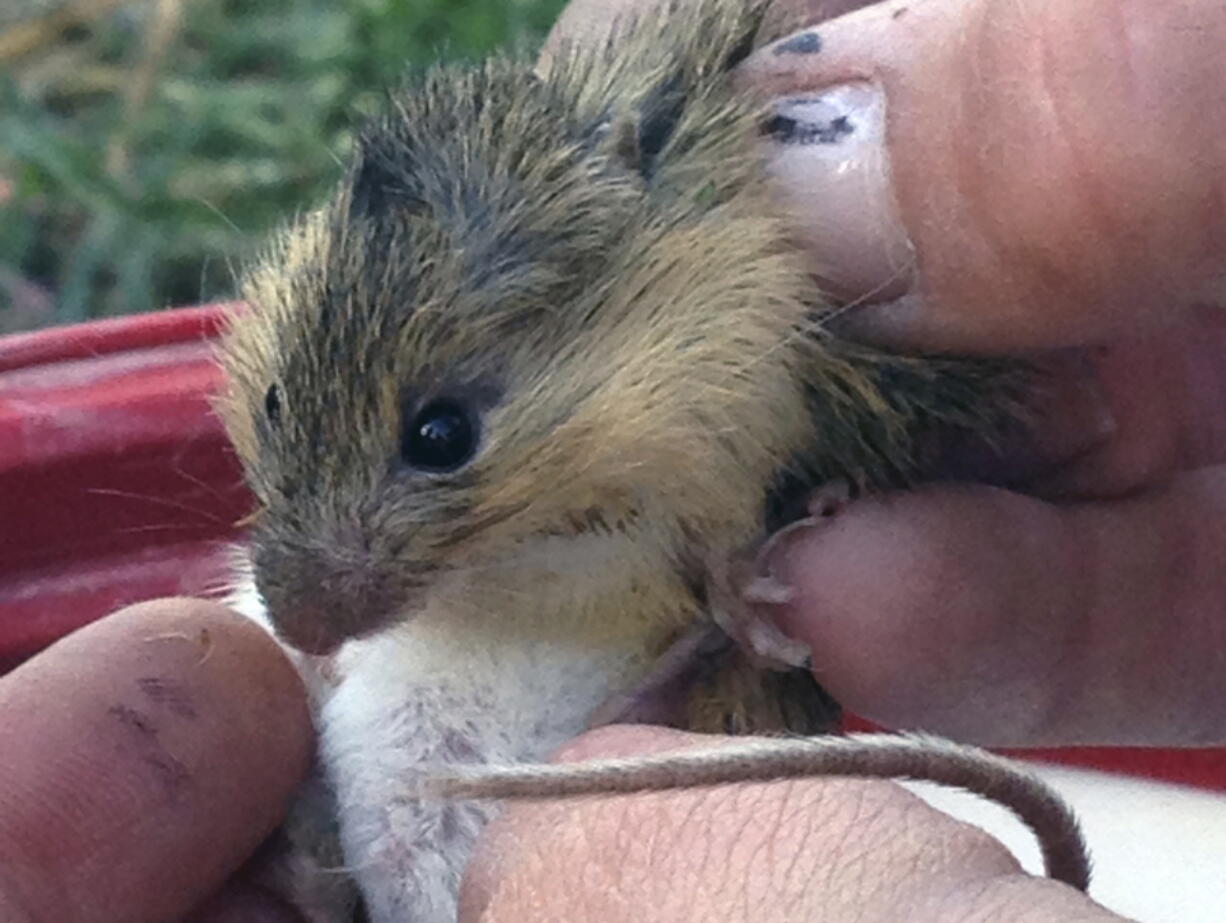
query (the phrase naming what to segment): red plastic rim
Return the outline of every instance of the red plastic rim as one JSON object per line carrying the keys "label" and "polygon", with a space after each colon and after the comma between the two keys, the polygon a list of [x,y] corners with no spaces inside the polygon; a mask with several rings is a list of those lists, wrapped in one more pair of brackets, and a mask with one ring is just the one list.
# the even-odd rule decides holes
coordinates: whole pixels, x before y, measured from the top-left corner
{"label": "red plastic rim", "polygon": [[223,578],[225,544],[236,536],[235,524],[249,504],[238,468],[207,399],[220,381],[211,346],[223,323],[223,306],[209,306],[52,329],[0,339],[0,667],[20,661],[63,634],[125,604],[158,595],[207,592]]}

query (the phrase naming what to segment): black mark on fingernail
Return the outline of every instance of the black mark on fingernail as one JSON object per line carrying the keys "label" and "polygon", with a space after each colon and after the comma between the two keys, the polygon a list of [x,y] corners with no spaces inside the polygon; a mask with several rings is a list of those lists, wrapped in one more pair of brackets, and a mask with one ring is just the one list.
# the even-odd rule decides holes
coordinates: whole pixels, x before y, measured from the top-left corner
{"label": "black mark on fingernail", "polygon": [[820,35],[816,32],[806,32],[783,41],[775,45],[773,52],[776,55],[805,54],[814,54],[821,51],[823,43]]}
{"label": "black mark on fingernail", "polygon": [[827,122],[803,122],[787,116],[777,115],[767,121],[764,129],[767,134],[780,143],[789,144],[836,144],[856,130],[846,116],[839,116]]}

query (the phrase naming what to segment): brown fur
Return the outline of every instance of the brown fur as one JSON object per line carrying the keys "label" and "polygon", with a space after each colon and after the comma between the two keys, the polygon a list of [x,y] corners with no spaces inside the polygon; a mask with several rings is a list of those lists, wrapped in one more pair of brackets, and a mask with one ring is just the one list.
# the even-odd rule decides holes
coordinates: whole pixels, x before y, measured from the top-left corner
{"label": "brown fur", "polygon": [[[904,484],[925,467],[923,445],[939,427],[989,434],[1018,408],[1016,370],[993,362],[891,355],[841,341],[823,325],[828,312],[771,206],[755,138],[765,113],[732,92],[725,74],[759,40],[760,10],[739,0],[705,0],[681,13],[668,8],[584,56],[559,53],[539,78],[524,63],[499,58],[474,69],[437,68],[390,98],[387,114],[362,134],[352,163],[331,201],[294,222],[248,273],[222,356],[229,386],[219,406],[259,504],[250,540],[255,581],[277,631],[304,648],[368,635],[433,603],[465,626],[482,658],[519,639],[624,652],[615,679],[631,689],[677,639],[711,616],[712,562],[732,560],[801,512],[804,492],[837,477],[866,489]],[[806,671],[764,673],[741,651],[712,655],[692,686],[683,724],[702,731],[813,731],[830,725],[836,711]],[[406,417],[441,396],[462,403],[479,421],[480,445],[472,461],[451,473],[425,473],[402,464],[399,445]]]}
{"label": "brown fur", "polygon": [[[900,482],[917,468],[917,436],[939,424],[988,429],[1000,417],[1005,378],[994,364],[891,356],[839,341],[821,327],[822,305],[769,204],[755,145],[758,108],[731,92],[724,74],[754,41],[759,14],[743,3],[724,0],[613,37],[604,52],[556,60],[542,80],[518,62],[497,59],[474,70],[438,69],[392,99],[388,114],[364,133],[353,164],[332,201],[296,222],[248,276],[242,291],[251,311],[236,315],[223,354],[230,387],[221,409],[262,509],[252,532],[256,578],[275,622],[332,605],[329,633],[367,633],[408,607],[445,571],[484,566],[513,554],[535,537],[605,529],[639,537],[669,568],[643,577],[672,585],[674,626],[702,615],[703,562],[750,547],[763,536],[765,509],[784,492],[839,476],[868,487]],[[420,475],[396,464],[403,408],[441,394],[458,395],[482,412],[482,446],[473,462],[454,475]],[[281,422],[272,423],[264,405],[275,387]]]}

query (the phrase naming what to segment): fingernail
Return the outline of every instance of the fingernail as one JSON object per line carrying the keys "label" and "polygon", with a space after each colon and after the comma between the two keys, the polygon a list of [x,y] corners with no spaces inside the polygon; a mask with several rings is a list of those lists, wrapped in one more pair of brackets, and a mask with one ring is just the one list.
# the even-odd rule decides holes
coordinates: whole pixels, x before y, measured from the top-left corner
{"label": "fingernail", "polygon": [[771,534],[758,550],[753,570],[754,578],[747,583],[742,595],[747,602],[772,606],[786,605],[794,601],[795,591],[786,575],[786,563],[791,546],[799,539],[828,523],[845,505],[849,496],[849,489],[844,481],[836,481],[815,491],[806,504],[809,515],[790,523]]}
{"label": "fingernail", "polygon": [[829,293],[843,302],[875,302],[895,299],[911,288],[914,263],[912,248],[900,220],[894,198],[885,139],[886,104],[881,88],[866,81],[833,86],[818,92],[777,98],[763,129],[768,142],[768,171],[797,239],[811,259],[811,269]]}

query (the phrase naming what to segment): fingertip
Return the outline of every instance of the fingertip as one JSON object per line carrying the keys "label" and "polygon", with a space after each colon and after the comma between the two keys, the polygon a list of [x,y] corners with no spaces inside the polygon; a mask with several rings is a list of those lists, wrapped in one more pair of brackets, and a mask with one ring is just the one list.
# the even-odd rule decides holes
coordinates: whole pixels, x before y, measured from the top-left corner
{"label": "fingertip", "polygon": [[263,630],[217,604],[192,599],[165,599],[133,606],[69,636],[0,681],[0,707],[7,717],[0,729],[0,750],[7,758],[0,770],[0,886],[48,919],[113,920],[108,908],[121,907],[135,918],[176,919],[221,883],[279,823],[287,800],[309,767],[313,745],[305,695],[294,669]]}
{"label": "fingertip", "polygon": [[[1042,503],[1002,490],[979,486],[943,486],[858,501],[821,526],[796,535],[770,564],[779,579],[796,589],[795,603],[780,608],[774,617],[782,632],[811,647],[816,678],[853,713],[895,727],[925,727],[974,741],[1003,728],[1023,737],[1047,720],[1049,691],[1033,686],[1067,631],[1077,627],[1057,620],[1028,632],[1025,620],[1031,607],[1066,605],[1077,584],[1067,571],[1078,559],[1066,553],[1063,522]],[[1002,702],[985,696],[984,686],[992,669]]]}

